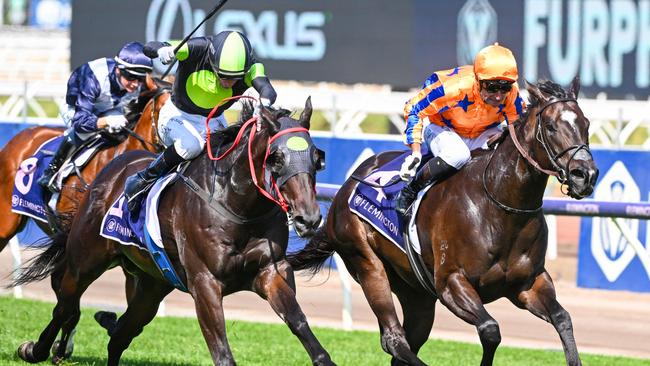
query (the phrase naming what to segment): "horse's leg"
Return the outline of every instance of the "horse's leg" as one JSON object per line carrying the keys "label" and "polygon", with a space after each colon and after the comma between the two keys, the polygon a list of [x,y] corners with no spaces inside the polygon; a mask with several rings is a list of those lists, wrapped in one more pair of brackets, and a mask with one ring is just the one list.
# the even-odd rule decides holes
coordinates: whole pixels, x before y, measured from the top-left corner
{"label": "horse's leg", "polygon": [[377,318],[380,328],[382,349],[396,359],[410,365],[425,365],[410,348],[403,328],[399,321],[392,298],[391,288],[382,262],[372,251],[371,247],[366,244],[362,253],[361,246],[345,245],[346,248],[358,248],[357,252],[346,254],[349,269],[351,273],[355,273],[370,306]]}
{"label": "horse's leg", "polygon": [[0,200],[1,201],[8,201],[6,202],[0,202],[0,212],[3,212],[3,218],[0,222],[0,252],[4,249],[11,239],[19,232],[20,232],[27,222],[27,217],[11,212],[11,203],[7,200]]}
{"label": "horse's leg", "polygon": [[[61,331],[60,339],[55,341],[52,347],[52,363],[58,363],[64,359],[69,359],[71,356],[74,349],[74,344],[73,339],[76,325],[78,321],[78,316],[76,321],[68,321],[63,324]],[[51,282],[51,287],[55,293],[61,286],[65,270],[59,270],[53,272],[50,278]]]}
{"label": "horse's leg", "polygon": [[255,290],[260,296],[268,301],[272,308],[278,315],[288,326],[292,332],[301,342],[309,355],[313,365],[334,365],[329,355],[317,339],[311,330],[304,314],[296,300],[295,285],[293,270],[284,259],[282,262],[273,263],[260,271],[255,280]]}
{"label": "horse's leg", "polygon": [[[417,291],[402,281],[399,286],[393,286],[393,291],[396,295],[402,307],[403,315],[403,325],[407,340],[411,351],[417,355],[418,351],[427,340],[431,332],[435,316],[435,304],[437,299],[422,291]],[[393,357],[391,361],[391,365],[406,365],[403,362]],[[400,281],[396,277],[390,277],[393,282]]]}
{"label": "horse's leg", "polygon": [[567,365],[572,366],[580,366],[581,362],[573,334],[573,328],[571,319],[569,313],[557,302],[554,286],[550,277],[546,271],[536,277],[530,289],[519,293],[510,300],[517,306],[526,309],[536,316],[550,323],[554,326],[560,337],[564,350]]}
{"label": "horse's leg", "polygon": [[499,326],[495,319],[488,314],[477,292],[465,277],[459,273],[453,273],[447,277],[446,286],[440,291],[440,301],[454,314],[468,323],[477,327],[478,332],[483,349],[483,353],[481,366],[485,366],[492,365],[495,352],[501,341],[501,338]]}
{"label": "horse's leg", "polygon": [[174,289],[170,285],[155,279],[145,274],[141,274],[138,278],[132,297],[124,314],[119,318],[115,324],[101,324],[109,331],[110,339],[108,346],[108,356],[107,365],[119,365],[120,358],[133,339],[141,333],[144,327],[155,318],[160,302]]}
{"label": "horse's leg", "polygon": [[228,343],[226,332],[225,318],[223,311],[223,288],[221,283],[205,269],[204,272],[198,273],[192,276],[194,280],[190,288],[191,293],[194,299],[197,316],[202,333],[207,344],[212,357],[213,363],[220,366],[235,365],[235,361]]}
{"label": "horse's leg", "polygon": [[[68,264],[59,281],[56,275],[52,281],[53,285],[58,285],[54,292],[57,294],[57,302],[52,314],[52,319],[46,328],[42,331],[37,342],[35,343],[31,341],[25,342],[19,346],[18,355],[24,360],[32,363],[44,361],[48,358],[50,350],[60,329],[64,328],[64,334],[70,335],[72,331],[76,326],[78,322],[80,314],[80,297],[87,288],[103,271],[93,271],[87,272],[82,269],[71,268]],[[56,350],[53,360],[59,360],[65,358],[66,343],[62,343]]]}

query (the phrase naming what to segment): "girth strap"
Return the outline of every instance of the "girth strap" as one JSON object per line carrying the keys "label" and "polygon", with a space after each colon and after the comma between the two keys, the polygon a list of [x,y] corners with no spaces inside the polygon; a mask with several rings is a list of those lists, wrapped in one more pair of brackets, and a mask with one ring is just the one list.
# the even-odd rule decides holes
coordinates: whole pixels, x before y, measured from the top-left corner
{"label": "girth strap", "polygon": [[250,218],[243,217],[232,212],[227,207],[223,205],[205,190],[202,188],[191,178],[178,173],[178,175],[189,188],[203,200],[214,210],[223,217],[237,224],[246,225],[255,224],[266,221],[281,212],[280,207],[276,205],[266,213],[258,217]]}

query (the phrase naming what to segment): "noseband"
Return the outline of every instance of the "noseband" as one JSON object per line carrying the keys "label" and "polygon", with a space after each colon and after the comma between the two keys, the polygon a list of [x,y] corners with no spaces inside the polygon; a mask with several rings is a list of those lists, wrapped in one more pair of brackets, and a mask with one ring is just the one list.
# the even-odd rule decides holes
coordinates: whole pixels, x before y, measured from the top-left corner
{"label": "noseband", "polygon": [[[569,165],[579,151],[584,150],[593,157],[588,145],[589,144],[579,144],[573,145],[563,150],[556,154],[554,154],[548,142],[548,137],[546,136],[545,129],[542,133],[541,113],[550,105],[560,102],[572,102],[577,103],[576,99],[567,98],[562,99],[554,99],[545,104],[536,114],[537,124],[537,131],[536,138],[544,148],[556,174],[554,174],[562,185],[567,184],[570,186],[571,182],[568,178],[569,176]],[[564,167],[560,166],[559,159],[565,154],[573,149],[573,152]]]}
{"label": "noseband", "polygon": [[[577,103],[577,100],[573,98],[554,98],[545,103],[536,113],[536,139],[543,147],[552,166],[553,170],[542,168],[540,164],[530,156],[526,150],[521,145],[517,137],[513,124],[508,124],[509,133],[518,151],[527,161],[531,165],[539,171],[550,176],[555,176],[562,185],[567,185],[571,188],[571,182],[569,179],[569,166],[576,156],[581,150],[585,150],[590,156],[593,156],[589,148],[588,144],[578,144],[570,146],[556,154],[553,151],[548,141],[545,128],[543,130],[542,120],[541,116],[545,109],[554,104],[559,103],[568,103],[572,102]],[[534,213],[540,211],[542,207],[541,205],[534,209],[519,209],[508,206],[498,201],[487,189],[485,174],[489,165],[489,161],[484,173],[483,182],[484,190],[490,199],[501,208],[508,212],[517,213]],[[563,168],[558,161],[562,156],[573,150],[572,154]]]}

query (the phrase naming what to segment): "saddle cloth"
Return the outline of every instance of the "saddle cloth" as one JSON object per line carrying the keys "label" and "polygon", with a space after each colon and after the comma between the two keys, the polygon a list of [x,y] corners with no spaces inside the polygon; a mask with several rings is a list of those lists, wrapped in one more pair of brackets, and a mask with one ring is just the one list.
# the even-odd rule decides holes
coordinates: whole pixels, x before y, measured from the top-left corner
{"label": "saddle cloth", "polygon": [[[12,194],[12,212],[28,216],[34,219],[47,223],[47,216],[46,203],[44,199],[44,190],[37,182],[49,164],[55,152],[61,143],[63,136],[58,136],[43,143],[30,158],[28,158],[21,163],[15,177],[14,186]],[[64,179],[74,174],[91,159],[104,143],[101,138],[97,138],[82,148],[69,159],[65,161],[56,176],[56,186],[61,187]]]}
{"label": "saddle cloth", "polygon": [[[369,174],[363,180],[386,187],[378,188],[359,182],[350,196],[348,200],[349,207],[352,212],[371,225],[380,233],[403,251],[405,251],[403,234],[404,228],[395,209],[395,201],[399,192],[407,183],[401,180],[392,185],[384,186],[388,183],[399,179],[400,168],[405,159],[411,153],[407,151]],[[420,254],[420,247],[415,226],[415,220],[422,198],[431,186],[429,185],[419,193],[414,205],[408,229],[410,240],[416,252]],[[433,156],[425,151],[420,168]]]}
{"label": "saddle cloth", "polygon": [[158,215],[158,205],[162,192],[175,181],[178,176],[178,172],[173,172],[157,180],[146,197],[137,213],[130,213],[124,194],[120,195],[103,218],[100,232],[101,236],[118,242],[124,245],[132,245],[149,252],[164,277],[174,286],[184,292],[188,291],[174,270],[165,252],[162,240]]}

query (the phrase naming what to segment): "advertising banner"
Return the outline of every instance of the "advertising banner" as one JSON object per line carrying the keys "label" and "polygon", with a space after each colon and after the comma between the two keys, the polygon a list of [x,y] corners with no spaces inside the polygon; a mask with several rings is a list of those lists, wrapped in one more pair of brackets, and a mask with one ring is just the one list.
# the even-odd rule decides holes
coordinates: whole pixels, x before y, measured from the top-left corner
{"label": "advertising banner", "polygon": [[[583,217],[581,221],[577,283],[581,287],[650,292],[650,266],[646,266],[650,260],[640,260],[650,258],[650,232],[647,220],[620,219],[633,235],[641,244],[640,250],[635,250],[610,218],[602,217],[587,218]],[[595,156],[600,172],[600,176],[593,198],[600,201],[622,201],[633,202],[650,200],[650,177],[647,172],[647,163],[650,153],[645,151],[596,151]]]}
{"label": "advertising banner", "polygon": [[[422,0],[399,1],[379,0],[314,0],[242,1],[230,0],[219,13],[199,30],[196,35],[212,35],[227,29],[238,30],[248,35],[258,56],[273,79],[388,84],[398,89],[417,88],[432,72],[472,63],[476,51],[496,41],[512,49],[519,63],[520,77],[531,81],[546,78],[566,86],[575,76],[580,76],[583,94],[592,97],[603,91],[611,98],[648,99],[650,83],[650,0],[469,0],[449,2]],[[211,0],[165,0],[119,1],[86,0],[73,2],[71,64],[73,68],[93,58],[114,55],[123,43],[134,40],[140,41],[181,39],[193,29],[216,4]]]}

